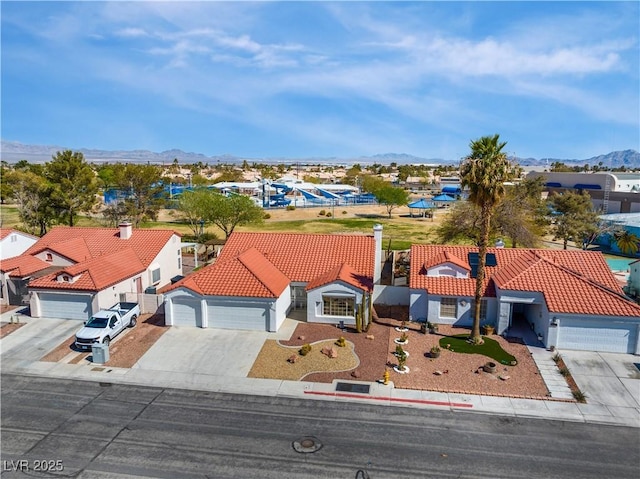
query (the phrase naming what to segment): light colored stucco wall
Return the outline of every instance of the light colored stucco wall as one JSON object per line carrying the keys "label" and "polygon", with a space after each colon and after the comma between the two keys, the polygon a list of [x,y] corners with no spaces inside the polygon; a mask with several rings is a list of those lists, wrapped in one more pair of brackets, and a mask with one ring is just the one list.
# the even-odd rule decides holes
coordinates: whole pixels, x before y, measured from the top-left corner
{"label": "light colored stucco wall", "polygon": [[323,310],[323,295],[342,295],[346,297],[353,297],[355,300],[355,310],[362,301],[363,292],[352,286],[342,282],[336,282],[319,287],[307,292],[307,321],[311,322],[333,324],[338,324],[343,320],[345,325],[355,325],[355,317],[331,316],[326,316],[322,314]]}
{"label": "light colored stucco wall", "polygon": [[12,232],[0,241],[0,260],[11,258],[20,255],[38,241],[38,238],[18,232]]}

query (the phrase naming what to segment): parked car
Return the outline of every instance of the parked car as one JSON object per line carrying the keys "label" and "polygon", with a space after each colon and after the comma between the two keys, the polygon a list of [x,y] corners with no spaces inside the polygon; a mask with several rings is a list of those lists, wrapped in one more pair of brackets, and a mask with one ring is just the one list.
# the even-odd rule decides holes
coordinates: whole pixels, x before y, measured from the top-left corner
{"label": "parked car", "polygon": [[140,306],[136,303],[130,303],[124,302],[119,303],[108,309],[101,310],[93,315],[76,334],[75,344],[78,349],[91,349],[92,345],[101,343],[106,345],[127,327],[134,327],[137,323],[137,319],[140,313]]}

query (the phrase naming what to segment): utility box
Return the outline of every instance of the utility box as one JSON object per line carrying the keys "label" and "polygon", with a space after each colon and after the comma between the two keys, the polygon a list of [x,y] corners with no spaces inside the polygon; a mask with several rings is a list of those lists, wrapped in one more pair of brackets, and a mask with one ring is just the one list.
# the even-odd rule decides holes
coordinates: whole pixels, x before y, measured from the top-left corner
{"label": "utility box", "polygon": [[106,344],[93,344],[92,347],[92,353],[93,363],[103,364],[109,361],[109,346]]}

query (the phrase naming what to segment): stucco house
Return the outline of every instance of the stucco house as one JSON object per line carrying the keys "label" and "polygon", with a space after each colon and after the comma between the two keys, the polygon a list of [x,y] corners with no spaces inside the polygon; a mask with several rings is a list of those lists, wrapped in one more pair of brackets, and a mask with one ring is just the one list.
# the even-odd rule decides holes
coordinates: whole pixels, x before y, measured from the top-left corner
{"label": "stucco house", "polygon": [[182,263],[180,235],[170,230],[133,229],[131,223],[123,223],[117,228],[100,228],[56,227],[41,238],[21,255],[2,262],[0,268],[4,280],[19,293],[13,299],[21,302],[12,304],[30,304],[30,316],[69,319],[86,319],[99,309],[109,307],[118,302],[121,293],[141,293],[150,287],[161,287],[170,283],[171,279],[182,274]]}
{"label": "stucco house", "polygon": [[165,324],[176,326],[193,326],[244,330],[277,331],[289,313],[294,311],[309,322],[354,325],[359,310],[368,313],[373,284],[379,281],[381,272],[382,225],[375,225],[373,235],[329,235],[234,232],[229,238],[216,262],[174,284],[161,290],[165,298]]}
{"label": "stucco house", "polygon": [[[526,321],[546,347],[552,348],[640,354],[640,306],[626,297],[601,253],[592,251],[490,248],[487,257],[486,276],[481,310],[482,324],[493,324],[498,334],[508,333],[510,327],[518,321]],[[411,249],[410,288],[410,320],[469,326],[472,322],[478,252],[477,248],[465,246],[413,245]]]}
{"label": "stucco house", "polygon": [[2,261],[12,257],[20,255],[26,251],[30,247],[38,241],[38,237],[10,228],[0,228],[0,260]]}
{"label": "stucco house", "polygon": [[[0,269],[5,261],[13,257],[19,256],[23,253],[39,240],[37,237],[11,228],[0,228]],[[7,283],[4,273],[0,272],[0,304],[11,304],[10,299],[15,303],[23,298],[18,299],[18,292],[13,290],[12,285]]]}

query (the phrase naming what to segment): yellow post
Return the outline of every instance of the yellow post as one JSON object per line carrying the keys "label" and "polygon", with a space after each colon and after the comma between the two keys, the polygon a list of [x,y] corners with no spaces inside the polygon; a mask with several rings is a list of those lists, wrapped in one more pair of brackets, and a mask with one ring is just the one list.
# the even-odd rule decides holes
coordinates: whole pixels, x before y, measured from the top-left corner
{"label": "yellow post", "polygon": [[390,375],[388,370],[385,370],[383,377],[383,383],[384,385],[388,385],[389,381]]}

